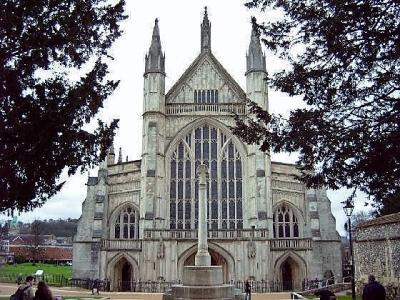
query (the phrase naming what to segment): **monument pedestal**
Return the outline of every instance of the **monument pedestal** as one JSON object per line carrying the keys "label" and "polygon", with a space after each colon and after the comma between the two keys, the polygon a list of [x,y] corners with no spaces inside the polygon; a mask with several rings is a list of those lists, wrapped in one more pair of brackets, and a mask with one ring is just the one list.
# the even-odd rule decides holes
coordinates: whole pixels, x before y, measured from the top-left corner
{"label": "monument pedestal", "polygon": [[185,266],[183,272],[183,281],[182,285],[175,285],[163,295],[163,300],[188,299],[222,299],[226,300],[231,299],[241,300],[244,299],[243,294],[232,285],[224,284],[223,281],[223,276],[222,267],[218,266]]}

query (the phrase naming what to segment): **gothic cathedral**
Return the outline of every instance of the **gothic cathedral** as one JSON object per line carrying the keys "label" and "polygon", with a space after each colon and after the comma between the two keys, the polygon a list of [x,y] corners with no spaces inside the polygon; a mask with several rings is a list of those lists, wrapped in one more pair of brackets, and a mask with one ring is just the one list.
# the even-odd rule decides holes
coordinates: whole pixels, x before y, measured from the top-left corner
{"label": "gothic cathedral", "polygon": [[335,228],[335,222],[325,190],[310,190],[294,178],[298,172],[295,165],[270,161],[270,154],[259,151],[257,147],[245,144],[230,132],[229,127],[234,125],[233,114],[243,115],[247,113],[246,97],[268,110],[268,92],[266,82],[266,62],[257,33],[252,31],[247,57],[246,86],[245,92],[213,55],[211,45],[211,24],[205,11],[201,29],[201,48],[198,56],[167,93],[165,93],[165,57],[162,51],[158,24],[155,20],[151,44],[145,62],[143,106],[142,160],[122,162],[122,156],[115,160],[114,150],[110,149],[107,159],[100,165],[97,177],[88,177],[87,192],[73,245],[73,278],[109,278],[112,290],[127,290],[135,280],[176,282],[181,280],[183,266],[193,264],[197,246],[198,206],[198,188],[197,167],[202,162],[209,167],[208,190],[208,243],[213,265],[222,265],[226,282],[250,278],[256,281],[278,282],[283,290],[299,290],[303,279],[330,277],[341,278],[340,237]]}

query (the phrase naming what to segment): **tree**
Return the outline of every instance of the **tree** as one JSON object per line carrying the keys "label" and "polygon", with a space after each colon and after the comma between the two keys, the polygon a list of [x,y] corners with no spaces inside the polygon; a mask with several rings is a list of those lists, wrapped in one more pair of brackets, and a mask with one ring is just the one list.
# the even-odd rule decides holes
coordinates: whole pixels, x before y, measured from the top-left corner
{"label": "tree", "polygon": [[375,210],[373,211],[373,215],[376,217],[380,217],[386,215],[400,212],[400,194],[397,194],[392,197],[388,198],[382,199],[382,201],[376,205],[373,206],[375,206]]}
{"label": "tree", "polygon": [[288,118],[270,114],[250,101],[250,111],[253,115],[243,118],[236,117],[237,122],[234,132],[246,142],[258,144],[263,151],[283,151],[300,153],[297,164],[302,173],[301,179],[310,187],[326,186],[331,189],[346,188],[353,189],[352,198],[358,189],[368,194],[376,204],[400,192],[400,92],[400,2],[387,0],[343,0],[339,1],[321,0],[254,0],[246,4],[249,8],[257,8],[267,12],[274,8],[282,13],[283,18],[259,24],[253,18],[253,25],[262,37],[267,48],[289,63],[291,67],[265,78],[272,87],[293,96],[302,95],[306,107],[292,110]]}
{"label": "tree", "polygon": [[[98,119],[98,127],[92,132],[85,129],[103,105],[104,100],[118,87],[118,82],[106,79],[108,71],[107,62],[110,58],[108,50],[112,44],[121,34],[119,22],[127,17],[123,13],[124,0],[111,5],[106,0],[5,0],[0,2],[0,117],[0,211],[11,210],[27,211],[44,204],[46,200],[59,191],[64,183],[57,182],[61,173],[65,167],[69,175],[93,166],[105,157],[106,150],[111,144],[118,120],[114,120],[108,125]],[[78,80],[73,80],[71,74],[83,74]]]}
{"label": "tree", "polygon": [[33,265],[34,265],[43,257],[45,250],[42,246],[44,241],[43,238],[41,230],[41,222],[37,220],[35,220],[35,221],[31,223],[30,228],[31,238],[28,238],[27,242],[30,255],[30,259]]}
{"label": "tree", "polygon": [[[353,231],[352,232],[354,231],[357,225],[365,221],[372,219],[372,214],[364,211],[359,211],[354,213],[353,213],[350,218],[351,218],[351,226]],[[344,229],[348,232],[348,224],[347,221],[344,225]]]}

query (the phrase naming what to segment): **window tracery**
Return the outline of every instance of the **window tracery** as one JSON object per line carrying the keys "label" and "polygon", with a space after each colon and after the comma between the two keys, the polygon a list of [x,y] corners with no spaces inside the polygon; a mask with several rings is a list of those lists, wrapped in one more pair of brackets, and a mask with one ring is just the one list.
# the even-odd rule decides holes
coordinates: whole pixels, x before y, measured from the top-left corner
{"label": "window tracery", "polygon": [[241,157],[232,140],[218,129],[207,125],[195,129],[179,142],[171,157],[170,166],[170,229],[193,229],[198,227],[198,178],[196,178],[195,172],[202,161],[209,169],[209,179],[207,184],[208,198],[207,214],[208,218],[208,228],[213,229],[226,229],[243,228],[242,197],[242,162]]}
{"label": "window tracery", "polygon": [[138,217],[139,217],[138,213],[133,207],[129,206],[121,210],[114,223],[113,238],[118,239],[138,239],[138,234],[139,226],[138,221],[139,221]]}
{"label": "window tracery", "polygon": [[292,209],[287,205],[283,204],[277,208],[274,212],[273,217],[273,226],[274,238],[286,238],[299,237],[299,227],[298,220]]}

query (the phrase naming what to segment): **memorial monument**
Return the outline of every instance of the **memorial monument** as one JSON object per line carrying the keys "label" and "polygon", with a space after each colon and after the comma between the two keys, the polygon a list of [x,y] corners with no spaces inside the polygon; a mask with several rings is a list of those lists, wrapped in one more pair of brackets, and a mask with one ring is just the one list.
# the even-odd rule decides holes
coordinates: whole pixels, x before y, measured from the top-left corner
{"label": "memorial monument", "polygon": [[206,164],[200,164],[197,171],[199,179],[199,211],[198,242],[197,253],[195,257],[195,266],[185,266],[183,270],[182,285],[175,285],[163,296],[163,300],[182,299],[244,299],[243,294],[232,285],[224,284],[223,279],[223,272],[221,266],[211,266],[211,257],[208,251],[207,235],[207,193],[208,171]]}

